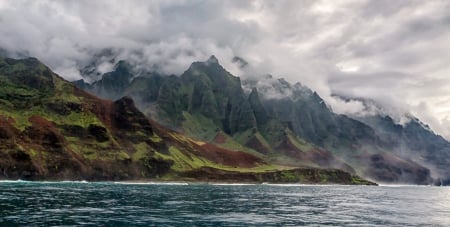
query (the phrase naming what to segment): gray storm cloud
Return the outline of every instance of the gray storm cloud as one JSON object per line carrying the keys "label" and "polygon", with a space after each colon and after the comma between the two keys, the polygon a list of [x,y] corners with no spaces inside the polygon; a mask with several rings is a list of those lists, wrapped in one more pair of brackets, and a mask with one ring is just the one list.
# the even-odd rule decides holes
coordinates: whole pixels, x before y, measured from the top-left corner
{"label": "gray storm cloud", "polygon": [[[48,1],[6,1],[0,1],[0,53],[5,52],[12,56],[33,56],[39,58],[62,76],[70,80],[82,78],[78,70],[89,63],[95,55],[107,49],[113,50],[115,58],[133,61],[137,66],[169,73],[180,74],[194,61],[203,60],[214,54],[229,71],[239,76],[256,76],[270,74],[285,78],[292,83],[299,82],[317,91],[332,107],[336,112],[352,114],[364,110],[358,102],[347,102],[334,98],[333,94],[371,99],[401,113],[408,112],[418,117],[446,138],[450,138],[450,76],[450,67],[446,60],[450,58],[450,3],[446,1],[390,1],[384,0],[362,1],[293,1],[206,1],[200,0],[138,1],[90,1],[86,0]],[[238,56],[250,63],[243,69],[232,63],[233,56]],[[105,59],[98,70],[107,72],[111,67]]]}

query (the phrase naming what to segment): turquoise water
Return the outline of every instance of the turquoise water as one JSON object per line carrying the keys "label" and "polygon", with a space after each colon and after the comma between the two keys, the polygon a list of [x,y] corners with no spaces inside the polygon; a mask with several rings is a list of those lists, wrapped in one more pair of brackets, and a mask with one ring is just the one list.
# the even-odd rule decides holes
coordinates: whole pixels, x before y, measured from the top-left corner
{"label": "turquoise water", "polygon": [[450,226],[450,187],[390,186],[371,187],[367,186],[313,186],[291,185],[235,185],[179,184],[133,184],[66,182],[53,183],[37,182],[0,182],[0,226],[17,225],[47,225],[138,226],[271,226],[327,225],[334,226]]}

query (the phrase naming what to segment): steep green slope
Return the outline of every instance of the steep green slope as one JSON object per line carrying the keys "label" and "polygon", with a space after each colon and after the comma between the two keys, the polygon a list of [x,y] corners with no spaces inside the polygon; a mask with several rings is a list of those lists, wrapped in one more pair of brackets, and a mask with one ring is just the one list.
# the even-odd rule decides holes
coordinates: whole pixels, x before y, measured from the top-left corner
{"label": "steep green slope", "polygon": [[[274,182],[297,182],[322,183],[371,184],[358,177],[342,171],[330,170],[321,170],[319,176],[316,169],[297,170],[292,168],[270,164],[257,156],[236,150],[221,148],[214,145],[189,138],[177,132],[169,130],[150,120],[136,108],[132,99],[127,97],[114,101],[100,99],[74,86],[61,78],[34,58],[19,60],[0,58],[0,178],[4,179],[89,180],[126,180],[149,179],[177,180],[260,181],[267,178],[254,178],[260,175],[277,176],[283,173],[288,177],[277,177]],[[107,75],[108,86],[112,89],[120,88],[124,90],[129,86],[117,87],[111,73]],[[208,169],[208,174],[202,175],[194,174]],[[117,82],[123,84],[125,80]]]}
{"label": "steep green slope", "polygon": [[[240,79],[232,75],[223,68],[215,57],[211,56],[206,62],[195,62],[179,77],[172,76],[165,78],[161,85],[158,95],[155,101],[141,103],[140,107],[147,110],[149,106],[157,106],[156,119],[161,119],[169,125],[191,136],[204,140],[214,142],[214,138],[223,133],[230,136],[227,141],[234,141],[262,154],[270,160],[282,164],[287,164],[297,166],[304,166],[328,168],[339,168],[345,166],[344,170],[351,170],[342,161],[337,159],[329,152],[326,158],[328,161],[313,159],[311,155],[303,155],[303,153],[318,153],[317,149],[312,146],[307,150],[298,149],[294,146],[287,147],[281,145],[288,143],[289,139],[285,132],[287,125],[275,118],[269,118],[259,99],[257,91],[247,97],[242,88]],[[145,80],[149,86],[151,84],[150,80],[156,81],[150,78],[131,83],[130,88],[135,86]],[[150,94],[155,94],[154,90],[157,86],[149,87]],[[137,100],[153,100],[138,95]],[[216,143],[220,146],[226,146],[226,143]],[[129,93],[132,95],[137,93]]]}
{"label": "steep green slope", "polygon": [[[196,116],[203,116],[211,120],[217,128],[229,134],[249,129],[256,126],[255,119],[250,106],[246,101],[246,97],[241,88],[239,78],[233,76],[219,65],[216,58],[213,56],[206,62],[194,62],[180,77],[172,76],[162,78],[158,77],[142,78],[131,83],[130,88],[135,87],[141,83],[145,84],[147,93],[138,93],[133,89],[129,89],[127,94],[131,95],[142,101],[141,105],[145,110],[150,103],[155,103],[157,107],[157,118],[176,128],[181,126],[186,122],[187,125],[195,124],[189,120],[197,121],[194,123],[200,123],[201,118]],[[160,87],[155,86],[158,79],[160,82]],[[190,116],[186,117],[187,112]],[[211,139],[209,138],[199,138],[202,139]]]}
{"label": "steep green slope", "polygon": [[[99,99],[80,90],[59,77],[35,59],[30,58],[24,60],[0,59],[0,66],[0,141],[1,158],[0,165],[4,177],[11,178],[20,177],[32,179],[132,179],[161,176],[165,174],[174,175],[178,170],[184,171],[206,166],[224,169],[238,167],[251,169],[266,165],[261,159],[243,153],[225,150],[209,152],[207,148],[197,145],[196,142],[174,132],[167,135],[163,128],[159,127],[155,132],[154,127],[143,114],[138,111],[131,99],[126,97],[114,102]],[[218,156],[227,154],[227,158],[218,159],[210,154]],[[179,166],[189,166],[180,170]],[[239,162],[240,158],[247,160]],[[163,140],[160,135],[165,135]]]}
{"label": "steep green slope", "polygon": [[[19,177],[33,179],[45,178],[70,179],[121,179],[133,176],[146,176],[158,171],[154,168],[147,168],[151,163],[170,166],[162,160],[139,161],[134,168],[126,164],[131,161],[131,156],[135,151],[132,146],[126,149],[123,145],[126,140],[116,135],[126,135],[126,130],[120,130],[122,122],[118,113],[112,111],[130,105],[130,115],[134,116],[125,122],[143,121],[145,117],[123,99],[114,103],[96,98],[76,88],[56,75],[34,58],[21,60],[5,59],[0,59],[0,85],[2,93],[0,97],[1,139],[1,152],[2,158],[0,162],[4,177],[11,178]],[[135,127],[137,134],[143,134],[135,141],[150,143],[153,134],[149,123]],[[25,170],[17,166],[26,165]],[[147,156],[152,156],[149,149]]]}

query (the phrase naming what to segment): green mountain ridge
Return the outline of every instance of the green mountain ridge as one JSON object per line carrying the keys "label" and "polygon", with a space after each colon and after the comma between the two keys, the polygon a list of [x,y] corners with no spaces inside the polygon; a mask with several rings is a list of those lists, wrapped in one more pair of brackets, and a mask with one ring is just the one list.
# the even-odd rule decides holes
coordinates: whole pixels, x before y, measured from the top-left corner
{"label": "green mountain ridge", "polygon": [[[439,153],[428,148],[422,149],[423,154],[428,153],[428,158],[420,159],[412,149],[401,153],[398,146],[392,146],[376,127],[362,120],[334,113],[320,97],[317,93],[298,83],[293,85],[282,79],[275,79],[270,76],[256,79],[248,79],[243,81],[223,68],[215,57],[211,56],[206,62],[195,62],[180,76],[166,76],[151,72],[139,77],[133,75],[123,92],[102,86],[102,79],[91,85],[78,81],[77,85],[98,95],[97,90],[108,90],[109,94],[117,96],[129,96],[136,100],[137,105],[146,115],[168,127],[192,137],[209,142],[225,148],[238,147],[250,154],[257,154],[265,160],[282,165],[286,164],[302,167],[338,168],[359,174],[379,182],[419,184],[431,184],[435,181],[449,182],[450,176],[444,165],[448,163],[450,144],[445,140],[434,148]],[[411,133],[409,136],[400,138],[407,143],[414,137]],[[415,137],[420,137],[426,134],[418,133]],[[435,160],[441,160],[440,164]]]}
{"label": "green mountain ridge", "polygon": [[[330,183],[353,184],[373,184],[356,176],[340,170],[309,168],[302,169],[270,163],[260,157],[235,149],[227,149],[187,137],[183,134],[168,129],[149,119],[138,110],[133,99],[125,96],[115,101],[101,99],[78,88],[61,78],[36,59],[30,58],[19,60],[0,57],[0,179],[55,180],[146,180],[150,179],[167,180],[208,180],[221,181]],[[127,74],[129,68],[125,62],[120,62],[113,72],[104,76],[105,80],[98,83],[105,95],[111,89],[124,91],[129,87],[126,83],[131,74]],[[119,82],[125,86],[117,86]],[[120,81],[114,78],[121,77]]]}

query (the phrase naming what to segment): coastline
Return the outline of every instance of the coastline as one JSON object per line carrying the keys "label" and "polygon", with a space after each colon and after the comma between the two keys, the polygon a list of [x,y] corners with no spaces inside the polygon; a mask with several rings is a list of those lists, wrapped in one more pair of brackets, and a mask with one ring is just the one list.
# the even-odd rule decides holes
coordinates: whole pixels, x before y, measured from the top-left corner
{"label": "coastline", "polygon": [[[21,179],[25,181],[44,181],[67,182],[116,182],[143,183],[154,182],[163,183],[167,182],[172,183],[196,183],[233,184],[294,184],[317,185],[379,185],[376,183],[338,169],[297,168],[292,169],[257,172],[246,172],[225,170],[209,167],[201,167],[190,171],[178,172],[172,171],[160,176],[147,177],[127,176],[121,177],[113,175],[105,175],[98,177],[88,175],[82,176],[68,173],[62,176],[55,175],[27,177],[17,177],[14,179]],[[2,177],[0,180],[11,180],[11,178]]]}
{"label": "coastline", "polygon": [[99,183],[97,184],[105,183],[127,185],[178,185],[182,186],[205,185],[228,186],[252,186],[256,185],[279,186],[384,186],[386,185],[372,184],[351,184],[329,183],[316,183],[294,182],[268,182],[246,181],[209,181],[190,179],[177,180],[175,179],[165,179],[151,178],[149,179],[119,180],[120,181],[100,180],[89,181],[85,180],[25,180],[19,179],[15,180],[7,179],[0,179],[0,183],[41,183],[45,184],[47,183],[51,184],[53,183],[82,184]]}
{"label": "coastline", "polygon": [[[31,183],[54,184],[65,184],[63,183],[72,184],[107,184],[130,185],[160,185],[183,186],[210,185],[213,186],[255,186],[259,185],[264,186],[272,186],[289,187],[328,186],[387,186],[385,185],[362,185],[340,184],[316,184],[294,183],[270,183],[262,182],[264,183],[253,182],[255,183],[247,182],[241,182],[243,183],[235,182],[215,182],[193,181],[32,181],[16,180],[18,181],[10,180],[5,181],[0,179],[0,185],[3,183]],[[415,185],[405,185],[408,186],[417,186]]]}

